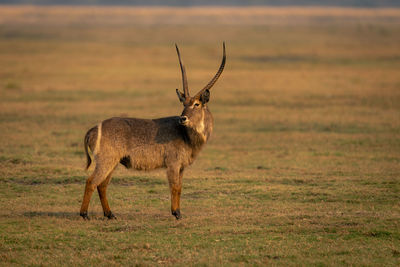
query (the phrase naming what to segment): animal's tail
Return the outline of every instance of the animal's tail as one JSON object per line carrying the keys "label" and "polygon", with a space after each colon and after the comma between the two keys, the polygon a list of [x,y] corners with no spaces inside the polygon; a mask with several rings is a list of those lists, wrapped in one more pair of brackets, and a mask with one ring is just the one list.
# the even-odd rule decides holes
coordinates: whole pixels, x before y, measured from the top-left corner
{"label": "animal's tail", "polygon": [[86,170],[90,167],[92,160],[89,154],[89,150],[88,152],[89,146],[88,148],[89,144],[90,140],[89,140],[91,135],[90,133],[92,129],[90,130],[89,130],[86,134],[84,138],[84,146],[87,162],[85,170],[86,168]]}
{"label": "animal's tail", "polygon": [[99,141],[101,140],[97,140],[99,136],[100,133],[97,132],[100,130],[101,124],[98,125],[90,129],[86,134],[84,138],[84,146],[86,158],[87,159],[86,170],[89,168],[92,162],[92,159],[90,154],[89,153],[89,149],[92,155],[92,156],[96,153],[95,150],[98,149],[96,146],[99,146]]}

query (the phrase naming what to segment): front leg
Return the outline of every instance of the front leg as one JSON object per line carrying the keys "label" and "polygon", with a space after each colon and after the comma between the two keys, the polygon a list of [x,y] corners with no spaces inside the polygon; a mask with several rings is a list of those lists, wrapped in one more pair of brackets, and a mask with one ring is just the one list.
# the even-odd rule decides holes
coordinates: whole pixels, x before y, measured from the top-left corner
{"label": "front leg", "polygon": [[183,168],[177,168],[169,167],[167,171],[167,175],[169,183],[170,190],[171,196],[171,212],[176,218],[178,221],[181,217],[180,208],[180,200],[182,184]]}

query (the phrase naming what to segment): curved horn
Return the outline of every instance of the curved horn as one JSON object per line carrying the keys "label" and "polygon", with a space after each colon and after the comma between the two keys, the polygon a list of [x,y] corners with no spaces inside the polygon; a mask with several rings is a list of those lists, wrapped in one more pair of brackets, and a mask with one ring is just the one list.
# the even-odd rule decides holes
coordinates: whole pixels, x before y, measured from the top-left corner
{"label": "curved horn", "polygon": [[181,71],[182,75],[182,79],[184,94],[185,98],[188,98],[189,96],[188,84],[186,74],[185,68],[183,63],[182,62],[178,46],[175,43],[177,53],[178,55]]}
{"label": "curved horn", "polygon": [[207,85],[195,95],[197,96],[195,97],[199,97],[202,93],[208,89],[210,89],[216,82],[220,76],[224,68],[226,60],[225,43],[224,41],[223,44],[223,58],[220,66],[219,69],[215,75]]}

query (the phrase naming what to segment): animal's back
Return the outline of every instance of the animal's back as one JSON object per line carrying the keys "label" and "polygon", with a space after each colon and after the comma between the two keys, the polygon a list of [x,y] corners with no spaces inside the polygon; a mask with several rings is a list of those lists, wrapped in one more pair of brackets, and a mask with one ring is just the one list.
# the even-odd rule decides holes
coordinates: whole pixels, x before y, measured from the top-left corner
{"label": "animal's back", "polygon": [[109,150],[108,156],[117,158],[125,167],[141,170],[149,170],[167,166],[165,162],[169,154],[168,151],[178,143],[183,143],[182,131],[182,127],[179,123],[179,117],[167,117],[153,120],[132,118],[118,118],[120,117],[111,118],[102,122],[101,130],[102,130],[101,138],[102,138],[100,149]]}
{"label": "animal's back", "polygon": [[[108,119],[102,122],[102,137],[110,139],[110,141],[115,142],[114,145],[118,145],[119,147],[126,146],[130,148],[151,144],[165,143],[177,139],[179,139],[182,133],[182,127],[179,123],[179,117],[175,116],[173,117],[168,117],[150,120],[152,119],[124,118],[116,117]],[[127,143],[118,144],[119,138],[120,140]]]}

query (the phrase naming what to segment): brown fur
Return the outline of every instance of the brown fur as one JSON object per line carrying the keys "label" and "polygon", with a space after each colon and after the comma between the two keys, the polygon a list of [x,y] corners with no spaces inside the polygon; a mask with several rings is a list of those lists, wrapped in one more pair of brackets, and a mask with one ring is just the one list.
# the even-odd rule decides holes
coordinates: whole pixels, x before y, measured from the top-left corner
{"label": "brown fur", "polygon": [[[115,218],[109,207],[106,195],[107,186],[111,179],[112,172],[119,163],[128,168],[139,170],[151,170],[159,168],[166,168],[171,194],[171,212],[178,220],[180,216],[180,200],[183,172],[185,168],[193,162],[203,146],[210,137],[213,127],[213,118],[206,104],[209,99],[209,88],[203,89],[202,94],[191,97],[186,87],[185,94],[177,95],[185,107],[181,116],[168,117],[151,120],[147,119],[125,118],[116,117],[105,120],[87,132],[84,139],[85,152],[87,160],[87,169],[91,164],[92,160],[89,154],[90,148],[95,164],[94,171],[87,180],[80,213],[83,218],[88,219],[87,212],[92,193],[97,188],[105,216],[109,218]],[[222,71],[225,61],[225,46],[224,49],[224,59],[214,81],[218,78]],[[186,79],[183,64],[181,64],[183,78]]]}

